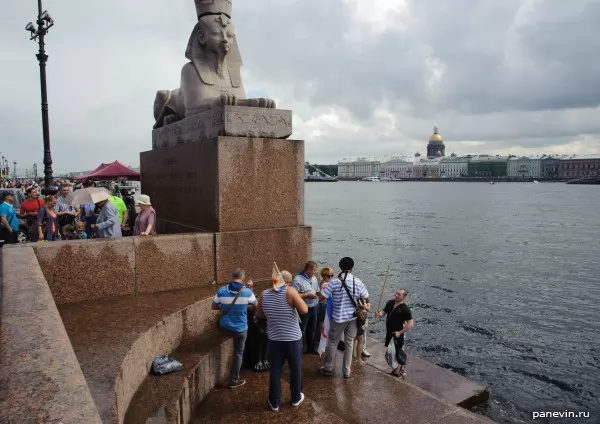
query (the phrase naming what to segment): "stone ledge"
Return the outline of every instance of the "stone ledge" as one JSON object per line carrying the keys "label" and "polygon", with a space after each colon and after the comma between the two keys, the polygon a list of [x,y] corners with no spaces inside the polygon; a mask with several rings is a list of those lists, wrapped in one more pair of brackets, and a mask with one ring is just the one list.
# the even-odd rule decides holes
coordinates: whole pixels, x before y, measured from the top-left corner
{"label": "stone ledge", "polygon": [[2,422],[15,423],[27,422],[102,423],[52,296],[40,268],[33,249],[28,247],[6,248],[2,248],[2,304],[0,310],[0,413]]}
{"label": "stone ledge", "polygon": [[[485,402],[489,397],[489,392],[487,388],[476,383],[449,370],[440,367],[417,357],[409,355],[409,365],[407,368],[407,375],[404,381],[408,383],[416,386],[429,393],[435,394],[450,403],[465,408],[470,408]],[[371,366],[384,372],[389,372],[390,369],[385,360],[385,353],[386,349],[384,344],[372,338],[368,338],[367,342],[369,351],[372,355],[371,358],[364,359],[366,363]]]}
{"label": "stone ledge", "polygon": [[156,422],[177,424],[190,422],[193,411],[218,382],[229,374],[230,364],[232,353],[232,344],[230,338],[217,330],[212,330],[192,342],[182,345],[172,352],[172,356],[182,363],[184,367],[182,371],[162,376],[148,375],[139,388],[131,402],[124,421],[127,424],[143,424]]}
{"label": "stone ledge", "polygon": [[238,106],[220,106],[152,131],[152,149],[161,149],[222,136],[250,137],[284,139],[289,137],[292,133],[292,112],[288,110],[258,108]]}
{"label": "stone ledge", "polygon": [[148,375],[154,356],[170,353],[180,345],[217,327],[217,313],[210,310],[210,304],[214,295],[215,287],[208,287],[95,300],[60,306],[60,313],[103,423],[122,423],[131,400],[140,385]]}

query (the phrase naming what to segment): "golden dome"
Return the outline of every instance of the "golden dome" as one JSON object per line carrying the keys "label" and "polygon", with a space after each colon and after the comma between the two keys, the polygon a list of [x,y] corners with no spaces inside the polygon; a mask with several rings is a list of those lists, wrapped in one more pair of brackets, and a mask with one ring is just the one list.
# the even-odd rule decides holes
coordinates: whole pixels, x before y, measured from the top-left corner
{"label": "golden dome", "polygon": [[434,134],[430,137],[429,142],[439,143],[443,143],[443,139],[439,134],[439,129],[437,125],[435,125],[433,129],[434,129]]}

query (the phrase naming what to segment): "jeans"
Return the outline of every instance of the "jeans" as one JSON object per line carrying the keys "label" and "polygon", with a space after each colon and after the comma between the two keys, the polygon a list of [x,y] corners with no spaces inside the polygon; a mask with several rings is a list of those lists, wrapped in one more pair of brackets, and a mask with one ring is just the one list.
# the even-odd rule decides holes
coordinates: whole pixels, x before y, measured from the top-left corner
{"label": "jeans", "polygon": [[300,327],[303,335],[303,337],[306,342],[308,352],[316,352],[318,347],[315,343],[315,333],[317,328],[318,310],[319,308],[318,305],[314,307],[309,307],[307,314],[301,315],[301,323]]}
{"label": "jeans", "polygon": [[330,331],[328,337],[328,344],[325,353],[325,358],[323,368],[328,371],[332,371],[337,353],[337,346],[343,335],[344,338],[344,343],[345,347],[343,361],[343,374],[346,376],[350,376],[353,351],[353,342],[357,333],[356,318],[350,321],[342,323],[331,321]]}
{"label": "jeans", "polygon": [[91,225],[96,223],[96,217],[87,217],[86,215],[85,220],[85,231],[88,237],[88,239],[91,239],[93,234],[93,229],[92,231]]}
{"label": "jeans", "polygon": [[283,363],[287,360],[290,371],[290,378],[291,398],[293,403],[297,402],[301,399],[302,383],[302,350],[303,346],[302,339],[294,341],[275,341],[269,340],[268,351],[268,359],[270,367],[269,402],[272,407],[277,408],[281,402],[281,379],[283,368]]}
{"label": "jeans", "polygon": [[232,359],[231,368],[230,384],[236,384],[239,380],[239,375],[243,360],[244,349],[247,336],[247,331],[242,332],[238,333],[232,332],[227,330],[227,333],[233,337],[233,355]]}

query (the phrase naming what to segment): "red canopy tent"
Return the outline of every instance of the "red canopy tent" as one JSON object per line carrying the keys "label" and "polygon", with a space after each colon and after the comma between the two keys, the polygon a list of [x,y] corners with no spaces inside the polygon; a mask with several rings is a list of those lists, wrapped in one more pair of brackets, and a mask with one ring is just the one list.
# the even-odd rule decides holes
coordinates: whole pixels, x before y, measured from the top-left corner
{"label": "red canopy tent", "polygon": [[83,180],[87,178],[88,176],[93,174],[109,166],[109,164],[101,163],[101,165],[92,171],[85,175],[80,176],[73,178],[76,180]]}
{"label": "red canopy tent", "polygon": [[102,181],[115,180],[121,178],[136,181],[140,181],[140,174],[137,172],[130,169],[117,161],[107,165],[103,164],[97,169],[80,179],[87,181]]}

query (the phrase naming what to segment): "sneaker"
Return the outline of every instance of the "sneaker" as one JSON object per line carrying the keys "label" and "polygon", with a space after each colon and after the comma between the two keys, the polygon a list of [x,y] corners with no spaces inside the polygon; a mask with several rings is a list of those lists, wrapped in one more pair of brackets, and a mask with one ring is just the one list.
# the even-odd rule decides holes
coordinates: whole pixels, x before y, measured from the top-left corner
{"label": "sneaker", "polygon": [[372,356],[371,355],[366,349],[363,349],[362,353],[362,357],[363,356],[368,358]]}
{"label": "sneaker", "polygon": [[327,376],[331,376],[333,375],[333,371],[332,370],[328,370],[322,367],[321,369],[320,367],[318,371],[322,374]]}
{"label": "sneaker", "polygon": [[267,401],[268,405],[273,412],[277,412],[279,411],[279,407],[273,407],[270,402],[271,401]]}
{"label": "sneaker", "polygon": [[240,380],[236,382],[232,382],[227,386],[231,389],[239,388],[240,387],[246,384],[246,380]]}
{"label": "sneaker", "polygon": [[294,402],[291,403],[292,407],[298,407],[305,399],[305,397],[303,393],[301,393],[301,396],[299,401],[294,403]]}

